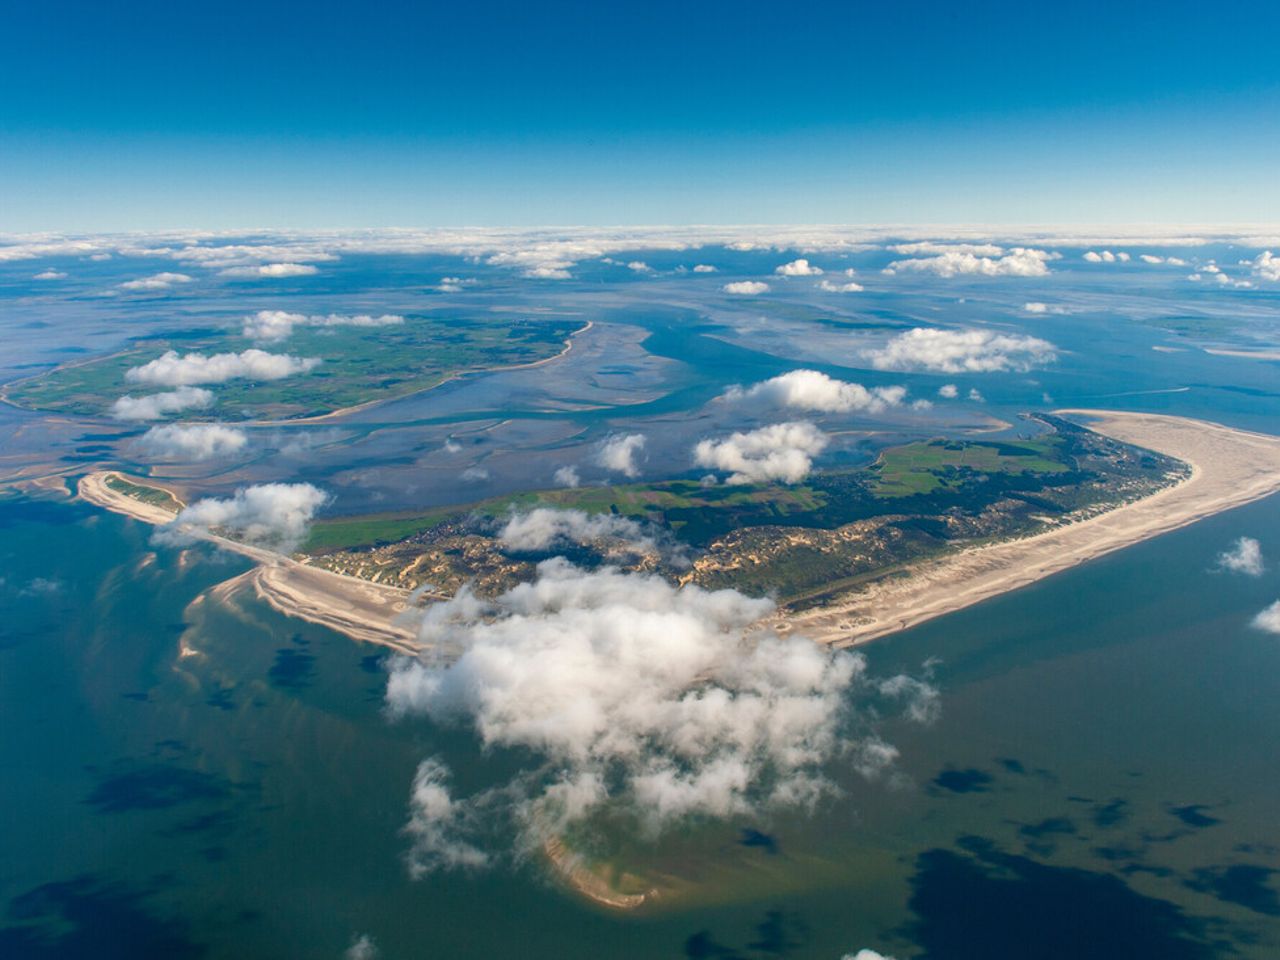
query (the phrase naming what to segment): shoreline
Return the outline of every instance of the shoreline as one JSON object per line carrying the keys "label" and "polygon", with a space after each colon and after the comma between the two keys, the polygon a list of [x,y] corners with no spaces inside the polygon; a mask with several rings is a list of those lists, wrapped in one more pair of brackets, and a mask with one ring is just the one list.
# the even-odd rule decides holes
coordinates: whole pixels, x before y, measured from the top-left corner
{"label": "shoreline", "polygon": [[1248,432],[1209,422],[1165,415],[1072,408],[1057,410],[1053,414],[1092,418],[1086,428],[1119,441],[1164,454],[1190,466],[1189,476],[1150,495],[1098,514],[1022,538],[962,549],[951,555],[911,565],[903,576],[882,578],[814,609],[772,617],[764,624],[780,632],[802,634],[818,642],[837,647],[858,646],[1031,584],[1094,559],[1280,491],[1280,437]]}
{"label": "shoreline", "polygon": [[[286,427],[324,423],[385,404],[430,392],[448,383],[479,374],[496,373],[539,367],[563,358],[571,352],[576,338],[590,331],[595,321],[587,320],[582,327],[571,332],[562,343],[562,348],[554,355],[525,363],[478,368],[451,372],[443,376],[437,382],[389,397],[378,397],[321,414],[284,419],[236,421],[235,426],[255,428]],[[77,421],[119,425],[119,421],[103,414],[85,415],[58,413],[22,405],[9,397],[13,387],[57,372],[138,352],[134,350],[126,350],[100,357],[96,357],[60,364],[47,370],[0,384],[0,402],[27,413],[64,416]]]}
{"label": "shoreline", "polygon": [[[255,561],[255,567],[242,576],[258,597],[281,614],[331,628],[359,642],[375,643],[408,655],[419,653],[422,648],[413,630],[396,622],[409,607],[409,591],[314,567],[277,552],[206,533],[192,533],[196,539],[209,542]],[[87,502],[158,527],[173,521],[175,515],[160,507],[147,504],[112,489],[105,482],[109,476],[118,475],[118,471],[100,471],[83,476],[77,486],[78,495]],[[161,484],[148,482],[158,489],[165,489]]]}

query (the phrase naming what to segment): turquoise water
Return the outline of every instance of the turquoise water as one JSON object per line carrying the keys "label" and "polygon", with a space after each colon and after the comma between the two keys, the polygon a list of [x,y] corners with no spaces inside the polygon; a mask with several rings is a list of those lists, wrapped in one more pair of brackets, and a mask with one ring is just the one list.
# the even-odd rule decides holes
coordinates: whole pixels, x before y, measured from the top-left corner
{"label": "turquoise water", "polygon": [[356,934],[371,934],[386,957],[494,957],[587,957],[837,957],[866,945],[899,956],[1066,957],[1044,943],[1091,944],[1089,956],[1273,956],[1280,946],[1275,876],[1276,729],[1280,726],[1280,643],[1247,624],[1280,590],[1274,571],[1260,581],[1209,572],[1216,553],[1242,532],[1280,543],[1275,500],[1248,506],[872,646],[872,669],[887,673],[935,657],[944,715],[929,729],[891,722],[885,735],[902,750],[901,782],[872,784],[836,768],[847,794],[814,817],[710,826],[664,844],[665,865],[685,863],[686,894],[645,915],[620,917],[581,903],[548,880],[538,864],[472,875],[439,874],[411,882],[403,866],[407,790],[418,760],[432,752],[449,760],[466,790],[500,777],[513,758],[476,758],[467,737],[418,722],[390,723],[381,712],[383,675],[377,650],[280,617],[252,599],[191,601],[242,569],[240,562],[162,552],[149,562],[145,527],[83,506],[35,501],[3,504],[3,639],[0,643],[3,901],[7,904],[0,956],[338,957]]}

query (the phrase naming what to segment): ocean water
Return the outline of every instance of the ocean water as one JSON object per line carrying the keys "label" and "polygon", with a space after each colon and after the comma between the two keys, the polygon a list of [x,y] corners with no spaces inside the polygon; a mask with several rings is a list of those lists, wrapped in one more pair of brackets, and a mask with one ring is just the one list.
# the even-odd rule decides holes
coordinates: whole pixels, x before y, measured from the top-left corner
{"label": "ocean water", "polygon": [[[447,761],[463,794],[507,779],[526,757],[480,753],[468,733],[385,716],[385,655],[218,587],[247,569],[239,558],[150,547],[148,527],[82,504],[27,496],[0,501],[0,958],[338,958],[359,935],[374,938],[384,958],[808,958],[834,960],[865,947],[899,958],[1267,958],[1280,955],[1280,639],[1249,624],[1280,592],[1280,497],[1235,510],[871,645],[864,652],[876,676],[928,670],[941,692],[941,717],[928,727],[887,716],[881,734],[901,751],[894,773],[870,782],[840,762],[827,771],[843,791],[812,814],[696,825],[653,844],[612,837],[618,863],[666,879],[669,895],[636,914],[616,915],[564,890],[537,860],[477,873],[438,873],[413,881],[406,868],[408,793],[417,763],[432,754]],[[1277,327],[1272,292],[1222,293],[1063,269],[1063,275],[1002,285],[911,283],[816,311],[782,288],[770,306],[697,301],[681,283],[654,280],[639,297],[567,285],[546,296],[518,283],[493,292],[494,303],[589,313],[600,320],[592,340],[563,364],[470,377],[333,423],[252,432],[253,454],[242,463],[173,468],[197,491],[221,493],[256,480],[311,480],[335,494],[335,513],[453,503],[544,484],[558,465],[574,463],[590,481],[596,444],[614,432],[647,432],[646,476],[688,474],[690,444],[747,422],[713,401],[728,383],[750,383],[804,365],[865,383],[905,383],[920,398],[957,377],[869,371],[858,350],[890,324],[996,322],[1057,343],[1058,362],[1035,372],[964,376],[987,402],[884,418],[822,418],[824,427],[884,432],[835,441],[823,463],[853,463],[901,437],[962,434],[1003,421],[1008,435],[1036,429],[1017,414],[1067,404],[1165,412],[1280,434],[1278,364],[1205,354],[1152,321],[1183,315],[1228,332],[1210,339],[1225,346],[1259,346]],[[174,325],[172,303],[114,305],[86,297],[23,301],[0,320],[19,347],[0,361],[5,378]],[[0,406],[0,448],[17,463],[136,465],[130,427],[49,420]],[[373,285],[405,280],[403,263],[384,278],[352,273],[305,298],[184,299],[186,322],[233,322],[246,310],[284,305],[324,313],[340,298],[369,312],[414,309],[413,296]],[[1270,566],[1258,579],[1215,571],[1215,556],[1242,535],[1259,538]],[[1020,305],[1034,298],[1069,304],[1072,314],[1027,316]],[[490,471],[484,482],[460,478],[469,465]]]}
{"label": "ocean water", "polygon": [[500,774],[511,758],[476,758],[468,736],[419,721],[391,723],[382,712],[384,677],[380,651],[277,615],[251,598],[220,602],[206,591],[245,568],[216,554],[151,553],[145,526],[79,504],[5,501],[0,659],[1,897],[0,955],[18,957],[339,957],[355,935],[372,935],[386,957],[495,957],[600,957],[836,957],[865,946],[901,957],[1270,957],[1280,950],[1275,801],[1279,785],[1280,641],[1249,626],[1251,616],[1280,595],[1275,569],[1259,580],[1212,572],[1215,554],[1242,533],[1280,544],[1275,498],[1231,512],[868,647],[872,670],[888,673],[934,658],[943,716],[929,728],[890,721],[884,735],[902,751],[897,777],[870,783],[838,765],[832,772],[846,792],[813,816],[706,826],[639,854],[683,873],[683,894],[640,915],[616,916],[565,893],[537,865],[411,880],[404,866],[407,789],[418,761],[431,753],[449,759],[466,790]]}

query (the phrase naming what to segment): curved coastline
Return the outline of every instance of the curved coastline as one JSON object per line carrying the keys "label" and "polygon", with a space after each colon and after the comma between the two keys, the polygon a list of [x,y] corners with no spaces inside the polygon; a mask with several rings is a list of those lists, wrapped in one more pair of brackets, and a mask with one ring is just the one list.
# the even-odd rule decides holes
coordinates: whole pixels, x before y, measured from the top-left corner
{"label": "curved coastline", "polygon": [[[253,560],[257,566],[245,576],[258,597],[280,613],[334,629],[358,641],[379,644],[405,654],[420,653],[421,647],[413,630],[398,621],[409,608],[409,591],[313,567],[280,553],[211,534],[195,533],[197,537]],[[106,482],[114,470],[88,474],[78,482],[78,495],[87,502],[156,526],[170,523],[176,515],[160,507],[142,502],[110,488]],[[163,490],[160,484],[148,483]]]}
{"label": "curved coastline", "polygon": [[1280,491],[1280,437],[1244,431],[1209,422],[1165,415],[1085,409],[1062,409],[1054,414],[1091,418],[1087,428],[1113,439],[1160,453],[1188,464],[1191,473],[1184,479],[1153,494],[1090,517],[1061,525],[1028,537],[964,549],[950,555],[909,566],[904,575],[882,578],[815,609],[773,617],[767,624],[777,630],[802,634],[822,643],[840,647],[860,645],[1019,588],[1098,557]]}

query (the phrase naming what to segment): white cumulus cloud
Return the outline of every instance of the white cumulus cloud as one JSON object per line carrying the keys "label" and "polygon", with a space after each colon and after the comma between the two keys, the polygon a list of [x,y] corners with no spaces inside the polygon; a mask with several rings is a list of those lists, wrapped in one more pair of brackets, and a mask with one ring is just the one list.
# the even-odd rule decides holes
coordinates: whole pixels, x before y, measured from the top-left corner
{"label": "white cumulus cloud", "polygon": [[231,498],[205,498],[185,507],[171,523],[159,528],[154,538],[159,542],[178,545],[190,542],[195,536],[212,532],[228,534],[248,543],[288,552],[305,538],[309,524],[315,513],[329,498],[325,493],[309,483],[265,483],[238,489]]}
{"label": "white cumulus cloud", "polygon": [[1131,258],[1127,252],[1113,252],[1109,250],[1095,251],[1090,250],[1083,255],[1083,259],[1092,263],[1101,263],[1128,262]]}
{"label": "white cumulus cloud", "polygon": [[182,356],[172,350],[149,362],[126,371],[127,381],[164,386],[176,386],[223,382],[233,379],[248,379],[260,381],[276,380],[312,370],[321,362],[315,358],[301,358],[286,354],[273,354],[257,349],[248,349],[239,353],[226,353],[210,355],[191,353]]}
{"label": "white cumulus cloud", "polygon": [[189,386],[184,386],[175,390],[138,397],[126,395],[116,400],[111,408],[111,415],[118,419],[142,421],[159,419],[164,416],[190,409],[205,409],[214,403],[214,395],[210,390]]}
{"label": "white cumulus cloud", "polygon": [[219,424],[198,424],[192,425],[170,424],[151,428],[138,441],[139,446],[150,456],[190,460],[205,460],[234,454],[245,448],[249,438],[244,430]]}
{"label": "white cumulus cloud", "polygon": [[404,316],[387,314],[377,316],[332,314],[324,315],[308,315],[277,310],[262,310],[245,318],[241,335],[255,340],[277,342],[288,338],[297,326],[330,327],[348,326],[357,327],[380,327],[404,324]]}
{"label": "white cumulus cloud", "polygon": [[219,275],[234,278],[252,279],[257,278],[285,278],[314,275],[318,272],[318,268],[310,264],[288,263],[270,263],[258,265],[230,267],[219,271]]}
{"label": "white cumulus cloud", "polygon": [[65,272],[49,269],[34,275],[32,279],[44,281],[65,279],[68,275]]}
{"label": "white cumulus cloud", "polygon": [[877,369],[896,370],[923,370],[946,373],[1024,371],[1053,361],[1056,357],[1056,348],[1044,339],[1018,334],[1005,334],[983,329],[949,330],[937,328],[914,328],[892,338],[883,348],[864,351],[864,355]]}
{"label": "white cumulus cloud", "polygon": [[1261,576],[1264,571],[1264,564],[1259,540],[1245,536],[1236,540],[1228,550],[1218,556],[1218,566],[1222,569],[1240,573],[1255,577]]}
{"label": "white cumulus cloud", "polygon": [[823,280],[818,283],[818,289],[827,292],[841,293],[862,292],[865,288],[860,284],[854,281],[846,281],[842,282],[826,280]]}
{"label": "white cumulus cloud", "polygon": [[638,477],[640,470],[637,459],[643,453],[647,440],[645,434],[636,433],[632,434],[612,436],[606,439],[597,453],[596,462],[606,469],[621,473],[630,478]]}
{"label": "white cumulus cloud", "polygon": [[901,404],[907,392],[905,387],[897,386],[868,388],[857,383],[841,381],[815,370],[800,369],[777,376],[749,387],[733,386],[723,396],[728,402],[748,402],[757,401],[778,407],[824,412],[864,412],[877,413]]}
{"label": "white cumulus cloud", "polygon": [[175,286],[192,282],[192,278],[185,274],[169,272],[163,272],[151,276],[117,284],[120,289],[132,292],[147,292],[168,290]]}
{"label": "white cumulus cloud", "polygon": [[972,253],[949,250],[936,256],[895,261],[891,263],[885,272],[929,272],[945,278],[965,275],[995,277],[1004,276],[1027,277],[1048,275],[1047,262],[1058,258],[1058,254],[1031,248],[1015,247],[999,258],[978,256]]}
{"label": "white cumulus cloud", "polygon": [[778,266],[775,270],[776,274],[788,277],[797,277],[818,276],[824,273],[822,269],[811,264],[809,260],[800,258]]}
{"label": "white cumulus cloud", "polygon": [[769,425],[749,432],[735,432],[725,439],[700,441],[694,448],[694,461],[697,466],[730,472],[727,482],[731,484],[762,483],[777,481],[793,484],[804,479],[812,469],[812,459],[828,445],[829,437],[811,423],[801,421]]}
{"label": "white cumulus cloud", "polygon": [[576,468],[570,464],[559,468],[554,472],[553,481],[557,487],[577,488],[580,484],[581,480]]}
{"label": "white cumulus cloud", "polygon": [[372,937],[367,934],[363,934],[355,937],[344,955],[344,960],[376,960],[380,955],[378,948]]}
{"label": "white cumulus cloud", "polygon": [[485,747],[525,748],[546,762],[503,787],[456,799],[442,764],[430,759],[420,767],[411,802],[411,867],[417,875],[440,867],[484,863],[474,832],[505,807],[525,849],[533,847],[608,806],[614,814],[627,813],[652,835],[690,816],[731,816],[774,808],[809,806],[831,790],[821,764],[858,745],[847,736],[852,690],[864,675],[865,661],[859,654],[831,650],[806,639],[747,630],[773,608],[771,602],[732,591],[673,586],[658,576],[620,573],[610,567],[589,573],[559,558],[539,564],[537,578],[487,602],[466,592],[426,610],[420,636],[429,650],[454,652],[394,662],[386,697],[393,714],[418,714],[473,729]]}
{"label": "white cumulus cloud", "polygon": [[1274,282],[1280,282],[1280,258],[1273,255],[1272,251],[1268,250],[1255,257],[1253,261],[1248,262],[1252,267],[1255,275],[1264,280]]}
{"label": "white cumulus cloud", "polygon": [[723,285],[722,290],[727,293],[735,295],[756,295],[770,291],[769,284],[758,281],[736,281]]}
{"label": "white cumulus cloud", "polygon": [[1280,600],[1277,600],[1256,615],[1252,622],[1255,627],[1276,634],[1280,634]]}
{"label": "white cumulus cloud", "polygon": [[498,534],[498,541],[507,549],[519,551],[543,551],[569,544],[584,544],[600,541],[610,541],[629,552],[649,554],[659,552],[656,540],[640,523],[632,519],[611,514],[589,514],[582,510],[570,509],[536,508],[527,512],[511,514]]}
{"label": "white cumulus cloud", "polygon": [[717,268],[715,266],[706,264],[698,264],[693,267],[693,273],[712,273],[717,272]]}
{"label": "white cumulus cloud", "polygon": [[1006,251],[1000,246],[989,243],[943,243],[928,241],[904,243],[889,246],[888,249],[892,252],[911,257],[923,255],[966,254],[983,257],[1001,257]]}
{"label": "white cumulus cloud", "polygon": [[937,392],[939,396],[945,399],[955,399],[958,395],[958,387],[954,384],[945,384],[939,388]]}

